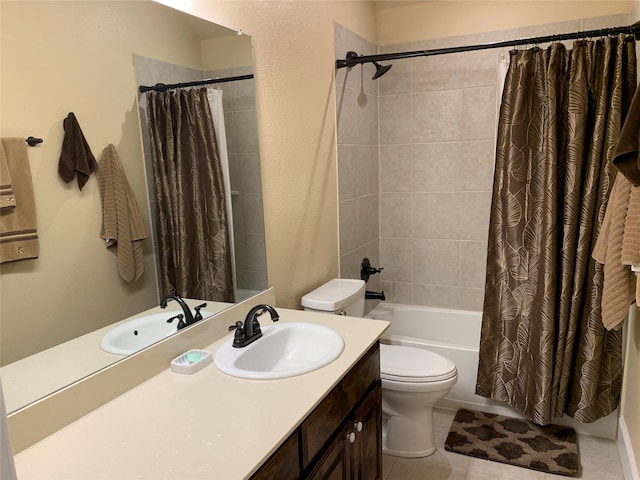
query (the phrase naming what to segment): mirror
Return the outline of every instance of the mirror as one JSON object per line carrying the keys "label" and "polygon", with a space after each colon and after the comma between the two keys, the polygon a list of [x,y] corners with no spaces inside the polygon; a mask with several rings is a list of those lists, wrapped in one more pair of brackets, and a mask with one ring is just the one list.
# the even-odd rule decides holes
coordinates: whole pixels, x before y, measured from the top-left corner
{"label": "mirror", "polygon": [[[150,158],[145,152],[145,120],[138,111],[145,106],[137,87],[141,84],[173,83],[252,72],[251,38],[152,1],[45,1],[1,1],[1,38],[0,131],[1,137],[40,137],[44,142],[28,149],[35,200],[40,251],[38,259],[0,264],[0,372],[8,413],[123,358],[100,351],[94,336],[110,329],[113,324],[158,306],[160,298],[153,236],[153,194],[146,181]],[[267,285],[254,85],[253,80],[222,84],[231,186],[235,255],[235,276],[240,300],[264,289]],[[144,242],[144,275],[136,282],[127,283],[119,277],[115,255],[100,240],[101,204],[95,174],[80,191],[76,182],[64,183],[57,171],[63,136],[62,120],[73,111],[97,161],[106,145],[114,144],[150,234]],[[38,364],[42,358],[58,367],[60,377],[45,387],[33,384],[31,375],[41,381],[42,371]],[[19,400],[12,398],[12,389],[17,382],[28,393]],[[228,305],[209,303],[215,312]],[[100,361],[93,357],[99,351]]]}

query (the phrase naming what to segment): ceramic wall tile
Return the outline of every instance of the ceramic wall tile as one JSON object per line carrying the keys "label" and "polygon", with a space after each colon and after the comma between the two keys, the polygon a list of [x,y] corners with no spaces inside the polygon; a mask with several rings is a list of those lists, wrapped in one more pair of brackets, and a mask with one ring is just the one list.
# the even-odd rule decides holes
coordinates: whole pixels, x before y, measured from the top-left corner
{"label": "ceramic wall tile", "polygon": [[413,279],[414,283],[444,286],[457,286],[459,282],[460,261],[459,248],[459,241],[439,240],[429,240],[413,239]]}
{"label": "ceramic wall tile", "polygon": [[413,95],[413,143],[421,143],[453,141],[462,140],[463,110],[463,89],[452,89],[448,90],[432,91]]}
{"label": "ceramic wall tile", "polygon": [[380,255],[384,260],[382,276],[384,282],[405,282],[409,283],[413,281],[412,272],[413,267],[412,250],[412,243],[410,239],[402,238],[387,238],[383,237],[380,241]]}
{"label": "ceramic wall tile", "polygon": [[379,161],[379,184],[380,192],[411,192],[413,174],[412,169],[412,145],[381,145],[379,149],[380,160]]}
{"label": "ceramic wall tile", "polygon": [[[384,61],[378,62],[384,65],[392,64],[392,68],[385,74],[377,80],[378,84],[378,93],[380,96],[412,93],[412,62],[405,60],[395,60],[391,61]],[[401,44],[393,46],[381,47],[379,54],[389,53],[400,52],[411,50],[411,44]]]}
{"label": "ceramic wall tile", "polygon": [[457,142],[416,144],[413,148],[413,192],[421,192],[460,191],[461,183],[461,144]]}
{"label": "ceramic wall tile", "polygon": [[412,194],[408,192],[403,193],[380,193],[380,237],[410,238],[412,234],[411,212],[412,204]]}
{"label": "ceramic wall tile", "polygon": [[441,193],[413,193],[413,225],[412,232],[414,238],[435,239],[458,239],[460,235],[460,223],[459,219],[460,199],[460,195],[458,192],[448,193],[443,192]]}
{"label": "ceramic wall tile", "polygon": [[399,144],[410,144],[412,137],[412,95],[393,95],[391,96],[384,96],[379,98],[379,112],[381,123],[384,127],[380,132],[380,145]]}

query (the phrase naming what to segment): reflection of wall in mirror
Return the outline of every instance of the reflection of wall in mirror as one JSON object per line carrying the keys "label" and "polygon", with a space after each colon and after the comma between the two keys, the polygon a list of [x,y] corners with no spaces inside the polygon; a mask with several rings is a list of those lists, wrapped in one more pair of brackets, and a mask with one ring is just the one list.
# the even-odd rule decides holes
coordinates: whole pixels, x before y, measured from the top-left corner
{"label": "reflection of wall in mirror", "polygon": [[[119,278],[115,258],[99,237],[101,208],[96,179],[92,178],[80,193],[75,184],[64,184],[56,173],[63,133],[62,120],[71,110],[75,113],[94,154],[98,155],[109,142],[115,145],[147,225],[151,227],[146,186],[132,59],[134,53],[202,70],[201,42],[192,32],[190,22],[176,20],[176,11],[152,2],[58,2],[36,1],[31,2],[2,2],[2,53],[1,116],[3,120],[0,135],[24,137],[31,135],[44,138],[44,143],[29,150],[35,193],[41,252],[38,260],[3,264],[0,278],[1,326],[0,364],[7,364],[102,327],[156,305],[159,301],[152,241],[145,241],[145,274],[139,282],[130,285]],[[42,42],[42,32],[47,32],[47,42]]]}

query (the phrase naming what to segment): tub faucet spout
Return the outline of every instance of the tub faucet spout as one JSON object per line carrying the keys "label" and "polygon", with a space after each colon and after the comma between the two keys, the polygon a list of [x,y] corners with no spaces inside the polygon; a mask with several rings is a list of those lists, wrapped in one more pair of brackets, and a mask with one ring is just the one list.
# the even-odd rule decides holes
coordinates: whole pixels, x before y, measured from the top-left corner
{"label": "tub faucet spout", "polygon": [[190,309],[181,297],[176,295],[167,295],[161,300],[160,305],[161,308],[166,308],[169,301],[173,300],[177,302],[181,307],[183,311],[184,315],[184,322],[186,327],[195,323],[194,318]]}
{"label": "tub faucet spout", "polygon": [[385,301],[385,295],[383,291],[382,292],[378,292],[366,291],[365,294],[365,299],[369,299]]}

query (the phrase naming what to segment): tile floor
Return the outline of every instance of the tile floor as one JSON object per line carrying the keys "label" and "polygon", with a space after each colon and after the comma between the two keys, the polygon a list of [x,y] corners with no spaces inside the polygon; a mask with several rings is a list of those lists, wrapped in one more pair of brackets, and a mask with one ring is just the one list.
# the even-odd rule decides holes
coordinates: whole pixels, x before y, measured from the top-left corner
{"label": "tile floor", "polygon": [[[569,479],[574,477],[549,474],[490,461],[474,458],[445,451],[444,444],[455,413],[450,411],[436,410],[434,414],[435,434],[439,450],[429,457],[413,459],[383,455],[383,480],[546,480]],[[624,480],[623,474],[615,441],[579,435],[579,446],[582,469],[580,479],[585,480]]]}

